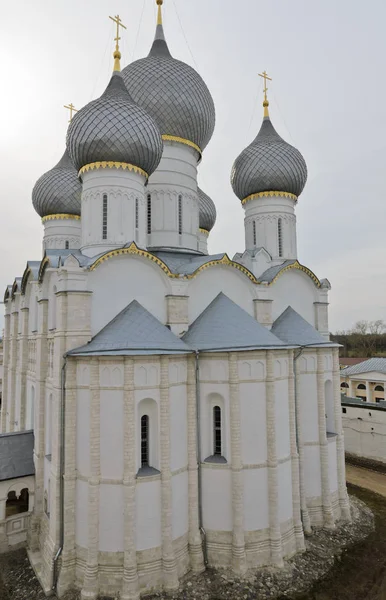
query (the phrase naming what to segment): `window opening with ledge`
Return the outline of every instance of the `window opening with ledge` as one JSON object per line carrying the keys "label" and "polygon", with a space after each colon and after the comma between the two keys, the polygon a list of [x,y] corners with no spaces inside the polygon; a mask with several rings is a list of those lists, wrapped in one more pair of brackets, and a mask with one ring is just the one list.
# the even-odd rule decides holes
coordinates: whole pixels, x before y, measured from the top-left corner
{"label": "window opening with ledge", "polygon": [[151,195],[150,192],[147,196],[147,233],[150,234],[151,234],[152,228],[152,210],[151,199]]}
{"label": "window opening with ledge", "polygon": [[67,239],[65,242],[65,249],[69,249],[69,242]]}
{"label": "window opening with ledge", "polygon": [[103,194],[103,202],[102,223],[102,236],[103,240],[106,240],[107,238],[108,215],[108,199],[107,194]]}
{"label": "window opening with ledge", "polygon": [[278,245],[279,257],[282,257],[283,255],[283,244],[282,225],[282,218],[279,218],[278,221]]}
{"label": "window opening with ledge", "polygon": [[6,502],[6,518],[14,515],[28,512],[29,504],[29,492],[27,487],[21,490],[19,497],[18,498],[15,491],[9,491]]}
{"label": "window opening with ledge", "polygon": [[218,405],[213,408],[213,424],[214,431],[213,433],[214,447],[213,456],[221,456],[222,452],[222,448],[221,425],[221,409]]}
{"label": "window opening with ledge", "polygon": [[253,221],[253,245],[256,246],[257,239],[256,234],[256,223],[257,222]]}
{"label": "window opening with ledge", "polygon": [[178,221],[179,235],[182,235],[183,223],[182,204],[182,195],[179,195],[178,200]]}
{"label": "window opening with ledge", "polygon": [[141,468],[148,467],[149,465],[149,419],[148,415],[143,415],[141,419]]}

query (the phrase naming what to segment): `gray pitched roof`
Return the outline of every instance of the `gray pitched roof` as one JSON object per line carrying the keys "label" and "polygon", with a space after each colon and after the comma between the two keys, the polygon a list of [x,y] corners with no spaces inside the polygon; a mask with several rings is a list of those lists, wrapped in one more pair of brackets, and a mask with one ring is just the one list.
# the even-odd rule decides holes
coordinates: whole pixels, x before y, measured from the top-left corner
{"label": "gray pitched roof", "polygon": [[0,435],[0,481],[23,477],[24,476],[33,475],[35,472],[33,460],[34,436],[33,431],[24,431],[22,432],[8,433]]}
{"label": "gray pitched roof", "polygon": [[221,292],[209,305],[194,322],[182,339],[190,346],[199,350],[211,350],[215,351],[228,350],[248,350],[261,348],[280,347],[285,345],[276,337],[239,306]]}
{"label": "gray pitched roof", "polygon": [[287,260],[281,264],[268,268],[263,274],[259,276],[259,280],[263,282],[266,282],[271,283],[280,272],[286,267],[296,262],[295,260]]}
{"label": "gray pitched roof", "polygon": [[341,370],[341,374],[345,376],[370,372],[378,372],[386,375],[386,358],[371,358],[358,364],[347,367]]}
{"label": "gray pitched roof", "polygon": [[86,345],[71,351],[67,355],[114,355],[163,354],[190,353],[191,351],[182,340],[175,336],[172,332],[135,300],[134,300],[109,323]]}
{"label": "gray pitched roof", "polygon": [[315,345],[321,345],[336,346],[336,344],[325,340],[315,328],[300,315],[289,305],[286,310],[278,317],[271,328],[271,332],[281,340],[287,344],[304,346]]}

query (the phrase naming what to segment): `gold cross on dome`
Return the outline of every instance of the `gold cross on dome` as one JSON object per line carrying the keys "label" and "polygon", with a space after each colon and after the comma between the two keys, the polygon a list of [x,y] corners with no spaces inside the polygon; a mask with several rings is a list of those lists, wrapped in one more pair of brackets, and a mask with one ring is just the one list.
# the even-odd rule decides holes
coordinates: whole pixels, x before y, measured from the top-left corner
{"label": "gold cross on dome", "polygon": [[122,29],[127,29],[127,28],[123,23],[118,14],[114,17],[109,16],[109,17],[114,23],[116,23],[117,28],[117,32],[115,40],[118,48],[118,43],[120,39],[121,39],[119,35],[120,31],[120,27],[124,28]]}
{"label": "gold cross on dome", "polygon": [[267,93],[268,89],[267,84],[267,80],[272,82],[272,78],[269,77],[266,71],[265,71],[261,74],[258,75],[263,78],[264,78],[264,99],[266,103],[267,101]]}
{"label": "gold cross on dome", "polygon": [[69,110],[70,112],[70,117],[69,122],[71,122],[73,117],[73,113],[78,111],[71,102],[69,105],[64,105],[64,108]]}

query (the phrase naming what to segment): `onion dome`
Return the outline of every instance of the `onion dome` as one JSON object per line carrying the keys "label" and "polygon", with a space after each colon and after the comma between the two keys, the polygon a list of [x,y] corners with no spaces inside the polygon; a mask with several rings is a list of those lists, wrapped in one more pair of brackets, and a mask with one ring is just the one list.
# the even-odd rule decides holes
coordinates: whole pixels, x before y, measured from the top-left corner
{"label": "onion dome", "polygon": [[119,28],[124,27],[119,17],[111,18],[117,25],[116,48],[114,54],[114,71],[108,87],[100,98],[89,103],[75,115],[69,127],[67,135],[67,149],[75,165],[78,170],[94,163],[114,163],[118,166],[127,165],[145,171],[146,175],[152,174],[157,167],[162,157],[163,143],[158,127],[150,115],[141,107],[136,104],[125,87],[120,71]]}
{"label": "onion dome", "polygon": [[149,113],[157,123],[164,139],[182,142],[194,147],[201,152],[208,144],[213,134],[215,123],[215,109],[213,100],[205,83],[199,74],[190,66],[172,57],[165,39],[162,22],[161,6],[164,0],[157,0],[158,8],[158,20],[154,42],[148,56],[134,62],[123,69],[122,74],[125,83],[133,99]]}
{"label": "onion dome", "polygon": [[33,188],[32,197],[33,206],[38,214],[42,217],[58,214],[66,214],[79,216],[81,209],[81,193],[82,187],[77,175],[77,172],[66,149],[61,161],[52,169],[40,177]]}
{"label": "onion dome", "polygon": [[217,215],[215,205],[212,199],[199,188],[198,187],[199,207],[199,228],[210,232],[213,228],[215,224]]}
{"label": "onion dome", "polygon": [[[283,140],[276,131],[271,122],[268,109],[269,105],[265,87],[264,112],[264,119],[260,130],[254,141],[239,155],[232,168],[231,183],[236,196],[242,201],[252,196],[266,192],[278,192],[292,195],[297,198],[302,192],[307,180],[307,168],[304,158],[297,149]],[[269,77],[264,73],[265,80]]]}

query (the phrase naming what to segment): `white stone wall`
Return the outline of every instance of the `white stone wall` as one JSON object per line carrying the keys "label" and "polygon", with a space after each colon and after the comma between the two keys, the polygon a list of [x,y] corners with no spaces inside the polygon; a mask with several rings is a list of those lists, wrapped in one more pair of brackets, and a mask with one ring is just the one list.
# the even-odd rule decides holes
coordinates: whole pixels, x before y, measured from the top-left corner
{"label": "white stone wall", "polygon": [[73,218],[57,218],[53,219],[47,220],[44,223],[43,252],[50,249],[64,249],[68,248],[73,249],[79,249],[81,246],[81,220]]}
{"label": "white stone wall", "polygon": [[[100,168],[83,173],[82,206],[82,252],[88,256],[93,256],[114,248],[121,247],[129,242],[135,241],[141,247],[146,247],[146,211],[144,191],[145,176],[133,171],[111,168]],[[105,240],[103,237],[103,195],[107,195],[107,235]],[[138,208],[138,219],[136,219],[136,200]]]}
{"label": "white stone wall", "polygon": [[364,405],[359,407],[353,406],[346,406],[342,407],[342,417],[346,452],[359,457],[386,463],[386,410],[374,410],[373,407]]}
{"label": "white stone wall", "polygon": [[[198,250],[199,217],[199,207],[197,189],[197,164],[199,157],[198,152],[187,145],[175,142],[165,141],[162,159],[156,171],[151,175],[146,191],[151,197],[151,233],[147,235],[147,247],[160,247],[187,248],[193,250]],[[182,202],[182,228],[180,229],[178,200],[181,195]]]}

